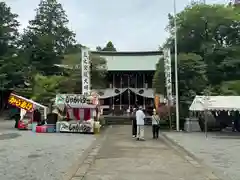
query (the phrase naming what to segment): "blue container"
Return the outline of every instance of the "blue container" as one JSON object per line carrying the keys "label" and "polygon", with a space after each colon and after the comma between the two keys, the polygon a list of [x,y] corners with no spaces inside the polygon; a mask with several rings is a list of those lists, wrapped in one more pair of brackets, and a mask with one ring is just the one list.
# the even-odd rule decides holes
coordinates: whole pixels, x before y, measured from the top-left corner
{"label": "blue container", "polygon": [[47,127],[46,132],[48,133],[52,133],[56,132],[56,125],[52,124],[48,124],[46,125]]}
{"label": "blue container", "polygon": [[60,131],[60,126],[61,122],[57,122],[56,125],[56,132],[59,133]]}
{"label": "blue container", "polygon": [[36,132],[36,129],[37,123],[33,122],[32,125],[32,132]]}

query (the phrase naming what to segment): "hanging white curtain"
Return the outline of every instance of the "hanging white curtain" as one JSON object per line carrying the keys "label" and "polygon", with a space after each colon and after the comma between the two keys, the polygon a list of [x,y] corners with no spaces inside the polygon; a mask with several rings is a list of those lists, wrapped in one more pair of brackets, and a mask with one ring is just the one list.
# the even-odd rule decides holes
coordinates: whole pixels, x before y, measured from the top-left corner
{"label": "hanging white curtain", "polygon": [[148,98],[154,98],[154,93],[153,89],[147,88],[149,89],[143,88],[129,88],[132,92],[140,96],[142,96]]}
{"label": "hanging white curtain", "polygon": [[98,90],[100,97],[98,98],[102,99],[106,99],[112,97],[114,97],[121,94],[127,90],[127,88],[116,88],[112,89],[108,88],[110,89]]}

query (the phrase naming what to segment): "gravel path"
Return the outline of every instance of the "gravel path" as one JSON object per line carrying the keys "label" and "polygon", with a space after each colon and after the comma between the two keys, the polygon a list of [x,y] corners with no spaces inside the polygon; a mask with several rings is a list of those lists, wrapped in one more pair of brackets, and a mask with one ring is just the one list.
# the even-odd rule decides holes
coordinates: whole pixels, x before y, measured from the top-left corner
{"label": "gravel path", "polygon": [[60,180],[66,172],[70,169],[72,165],[83,152],[87,148],[90,146],[95,139],[95,137],[91,135],[75,134],[64,134],[58,133],[46,134],[37,134],[30,131],[19,131],[11,128],[14,122],[1,122],[0,125],[0,180],[5,180]]}
{"label": "gravel path", "polygon": [[201,160],[207,165],[215,170],[219,174],[226,176],[222,179],[239,180],[240,178],[240,154],[239,156],[240,148],[240,133],[230,133],[218,132],[208,133],[208,138],[206,139],[204,133],[185,133],[167,132],[163,132],[166,136],[174,141]]}

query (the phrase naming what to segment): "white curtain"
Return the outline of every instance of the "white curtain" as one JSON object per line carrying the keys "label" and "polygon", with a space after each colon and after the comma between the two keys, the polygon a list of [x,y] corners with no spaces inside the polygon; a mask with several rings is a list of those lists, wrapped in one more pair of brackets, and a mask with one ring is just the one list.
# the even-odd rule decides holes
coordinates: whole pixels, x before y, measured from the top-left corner
{"label": "white curtain", "polygon": [[154,93],[153,89],[147,88],[149,89],[143,88],[129,88],[132,92],[140,96],[142,96],[148,98],[154,98]]}
{"label": "white curtain", "polygon": [[[99,98],[102,99],[104,99],[116,96],[121,94],[127,90],[127,88],[116,88],[112,89],[110,88],[108,89],[98,90],[98,92],[100,96]],[[119,91],[119,93],[115,92],[118,91]]]}

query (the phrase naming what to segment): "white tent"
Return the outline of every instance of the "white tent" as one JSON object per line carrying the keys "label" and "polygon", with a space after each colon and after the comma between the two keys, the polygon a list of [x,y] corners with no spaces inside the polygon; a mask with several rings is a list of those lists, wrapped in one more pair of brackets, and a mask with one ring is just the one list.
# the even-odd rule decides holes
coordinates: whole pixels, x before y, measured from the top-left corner
{"label": "white tent", "polygon": [[240,96],[196,96],[193,101],[190,107],[189,108],[190,111],[202,111],[206,110],[221,111],[240,111]]}

